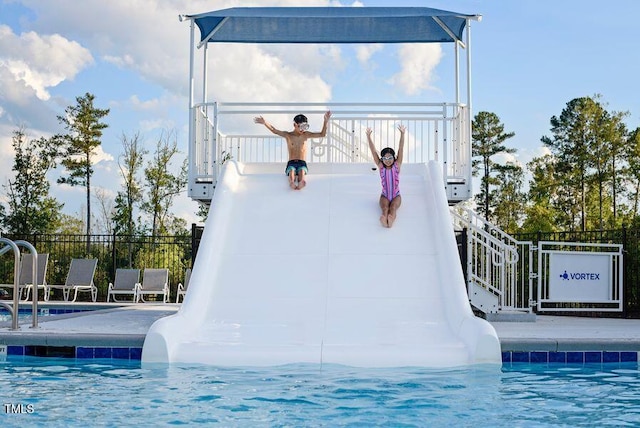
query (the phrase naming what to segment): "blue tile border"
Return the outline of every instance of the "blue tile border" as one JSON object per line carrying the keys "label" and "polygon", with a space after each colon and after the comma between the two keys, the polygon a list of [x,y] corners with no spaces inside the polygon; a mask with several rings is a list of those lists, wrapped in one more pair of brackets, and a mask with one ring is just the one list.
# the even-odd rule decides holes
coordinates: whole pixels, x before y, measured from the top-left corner
{"label": "blue tile border", "polygon": [[636,362],[640,362],[638,356],[639,352],[625,351],[545,351],[506,351],[502,353],[502,363],[549,363],[572,364],[611,363]]}
{"label": "blue tile border", "polygon": [[[40,308],[38,312],[38,317],[43,317],[55,315],[71,314],[89,312],[93,311],[100,310],[99,308]],[[18,310],[19,315],[32,315],[32,309],[30,308],[19,307]],[[0,308],[0,315],[10,315],[10,312],[4,308]]]}
{"label": "blue tile border", "polygon": [[[125,347],[87,347],[77,346],[74,353],[76,359],[116,359],[141,360],[142,348],[134,347],[129,348]],[[7,355],[16,356],[36,356],[35,346],[7,345]]]}
{"label": "blue tile border", "polygon": [[[558,364],[576,364],[609,363],[639,362],[639,352],[624,351],[530,351],[504,351],[502,355],[502,363],[520,363],[543,364],[549,363]],[[114,359],[141,360],[142,348],[138,347],[101,347],[77,346],[74,353],[76,359]],[[7,345],[7,355],[18,356],[36,356],[35,346]]]}

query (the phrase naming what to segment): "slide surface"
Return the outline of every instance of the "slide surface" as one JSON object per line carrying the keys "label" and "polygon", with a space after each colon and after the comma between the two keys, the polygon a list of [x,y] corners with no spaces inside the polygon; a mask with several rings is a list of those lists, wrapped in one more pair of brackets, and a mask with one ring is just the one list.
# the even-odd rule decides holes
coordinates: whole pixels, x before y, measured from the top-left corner
{"label": "slide surface", "polygon": [[501,364],[499,339],[490,323],[474,316],[469,305],[439,164],[403,164],[400,185],[403,201],[393,228],[383,228],[379,222],[380,173],[370,164],[310,164],[306,188],[296,191],[289,188],[283,164],[242,164],[231,161],[226,163],[215,193],[183,305],[177,314],[154,322],[145,339],[142,362],[197,363],[226,366],[257,366],[303,363],[342,364],[363,367],[452,367],[480,363]]}

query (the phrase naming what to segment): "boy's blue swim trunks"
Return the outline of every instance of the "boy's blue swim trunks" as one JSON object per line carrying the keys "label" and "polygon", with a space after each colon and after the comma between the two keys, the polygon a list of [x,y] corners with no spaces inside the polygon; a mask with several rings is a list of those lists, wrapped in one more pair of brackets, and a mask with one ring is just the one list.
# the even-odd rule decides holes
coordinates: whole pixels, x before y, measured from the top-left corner
{"label": "boy's blue swim trunks", "polygon": [[302,170],[304,170],[304,172],[308,174],[308,170],[307,166],[306,161],[302,160],[289,160],[286,167],[285,172],[286,175],[290,175],[289,174],[292,169],[296,175]]}

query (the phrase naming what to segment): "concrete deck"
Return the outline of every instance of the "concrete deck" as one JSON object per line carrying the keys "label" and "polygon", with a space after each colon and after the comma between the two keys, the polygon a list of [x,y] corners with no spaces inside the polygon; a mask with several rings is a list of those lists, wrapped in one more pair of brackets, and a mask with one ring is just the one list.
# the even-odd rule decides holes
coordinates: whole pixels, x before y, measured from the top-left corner
{"label": "concrete deck", "polygon": [[10,330],[11,322],[0,323],[0,344],[13,345],[58,346],[107,346],[142,347],[146,333],[155,320],[173,314],[179,309],[180,305],[176,304],[131,304],[124,306],[112,305],[113,308],[59,315],[55,315],[38,318],[38,327],[33,329],[31,320],[20,323],[20,330]]}
{"label": "concrete deck", "polygon": [[[21,323],[19,331],[10,331],[10,322],[0,323],[0,344],[11,345],[80,346],[119,346],[142,347],[146,333],[155,320],[175,313],[181,305],[147,303],[109,308],[94,311],[44,317],[39,317],[39,327],[35,329],[31,328],[31,321]],[[640,351],[640,320],[554,316],[537,316],[536,322],[492,322],[500,339],[502,351]]]}

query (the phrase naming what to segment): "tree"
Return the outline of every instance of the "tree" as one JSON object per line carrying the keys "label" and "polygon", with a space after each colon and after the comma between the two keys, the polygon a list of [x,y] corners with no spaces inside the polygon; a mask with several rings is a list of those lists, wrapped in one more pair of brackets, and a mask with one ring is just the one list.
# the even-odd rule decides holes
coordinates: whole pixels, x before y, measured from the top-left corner
{"label": "tree", "polygon": [[95,220],[95,225],[94,232],[96,229],[100,233],[105,233],[110,235],[114,232],[113,227],[112,219],[115,214],[114,200],[110,195],[108,190],[104,188],[99,187],[95,189],[94,195],[98,203],[98,215]]}
{"label": "tree", "polygon": [[13,132],[12,145],[15,155],[12,169],[15,173],[15,177],[4,186],[7,192],[9,211],[0,217],[1,222],[9,233],[18,234],[27,234],[50,233],[54,232],[60,224],[62,204],[49,194],[50,184],[46,177],[47,172],[54,166],[57,153],[55,144],[50,140],[43,138],[27,142],[24,127]]}
{"label": "tree", "polygon": [[[65,126],[67,134],[57,136],[60,144],[62,158],[60,162],[66,169],[67,176],[62,176],[58,179],[58,183],[65,183],[71,186],[83,186],[86,190],[86,233],[88,237],[91,232],[91,178],[94,172],[93,163],[96,148],[101,145],[101,139],[103,131],[108,125],[99,120],[108,115],[110,109],[100,109],[94,106],[95,96],[87,92],[83,97],[76,97],[76,105],[67,107],[64,116],[58,116],[58,121]],[[90,241],[87,239],[87,254],[90,250]]]}
{"label": "tree", "polygon": [[492,210],[494,217],[494,223],[503,230],[508,233],[514,233],[518,231],[524,217],[525,195],[521,190],[524,182],[524,173],[523,168],[511,161],[504,165],[496,165],[497,176],[496,177],[497,184],[491,196],[492,206]]}
{"label": "tree", "polygon": [[548,154],[543,156],[535,158],[527,164],[527,169],[532,173],[532,179],[529,184],[529,189],[527,197],[528,203],[525,209],[525,219],[521,229],[525,232],[536,232],[540,231],[545,232],[556,231],[561,222],[560,215],[564,215],[566,211],[556,212],[554,201],[559,197],[556,193],[557,186],[554,181],[555,173],[555,158]]}
{"label": "tree", "polygon": [[139,135],[137,132],[132,138],[128,138],[124,133],[121,138],[124,152],[119,158],[118,164],[123,181],[122,188],[117,194],[115,212],[113,217],[114,227],[116,232],[131,236],[136,233],[136,229],[134,219],[134,210],[136,206],[142,202],[143,197],[142,190],[142,186],[137,177],[143,166],[144,157],[148,152],[142,146]]}
{"label": "tree", "polygon": [[[557,194],[564,194],[567,198],[561,202],[567,206],[575,205],[579,207],[578,223],[580,230],[585,231],[589,225],[602,229],[609,214],[604,211],[605,205],[608,205],[608,210],[616,211],[615,194],[613,201],[605,202],[609,198],[604,189],[610,186],[617,192],[616,163],[621,151],[621,141],[624,130],[621,120],[624,114],[617,113],[613,115],[607,112],[599,101],[600,95],[592,97],[582,97],[571,100],[566,106],[559,117],[554,116],[550,119],[552,136],[540,139],[551,151],[555,159],[556,184],[560,187]],[[589,201],[594,197],[597,201]],[[589,219],[594,217],[595,221]]]}
{"label": "tree", "polygon": [[160,234],[166,234],[172,221],[172,217],[169,211],[175,198],[184,188],[187,182],[187,164],[185,159],[179,171],[175,176],[170,170],[172,160],[178,152],[174,133],[163,133],[158,140],[152,160],[148,164],[144,171],[146,181],[147,195],[141,206],[142,210],[148,214],[151,219],[151,232],[153,236]]}
{"label": "tree", "polygon": [[639,215],[640,195],[640,127],[629,133],[626,139],[627,143],[625,146],[626,148],[625,158],[627,159],[627,179],[630,184],[628,195],[631,200],[632,214],[634,218]]}
{"label": "tree", "polygon": [[612,204],[613,216],[611,226],[615,227],[623,224],[619,219],[619,208],[618,199],[620,195],[624,193],[624,169],[623,164],[625,157],[625,147],[627,146],[629,134],[623,120],[630,113],[626,112],[613,112],[610,116],[605,134],[605,138],[609,140],[611,151],[611,174]]}
{"label": "tree", "polygon": [[474,176],[477,176],[482,168],[481,189],[480,194],[476,196],[479,206],[479,212],[489,221],[491,216],[490,203],[490,187],[495,184],[494,171],[495,162],[492,159],[495,155],[503,153],[514,153],[516,150],[512,148],[508,148],[502,143],[515,135],[513,132],[507,133],[504,132],[504,125],[500,123],[499,117],[494,113],[482,111],[476,115],[472,125],[473,129],[472,136],[473,140],[472,147],[472,157],[481,159],[473,159]]}

